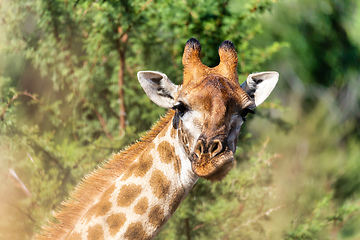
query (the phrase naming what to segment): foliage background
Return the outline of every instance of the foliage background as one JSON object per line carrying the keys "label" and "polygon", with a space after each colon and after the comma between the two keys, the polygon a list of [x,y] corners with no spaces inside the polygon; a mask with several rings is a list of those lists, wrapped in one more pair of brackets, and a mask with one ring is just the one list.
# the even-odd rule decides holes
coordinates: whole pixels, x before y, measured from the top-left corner
{"label": "foliage background", "polygon": [[157,239],[359,239],[360,147],[360,88],[358,83],[360,79],[360,6],[358,1],[344,0],[268,0],[174,1],[160,0],[134,1],[16,0],[0,0],[0,7],[0,200],[0,239],[30,239],[51,216],[51,212],[64,200],[82,177],[96,166],[143,134],[164,112],[146,97],[136,79],[136,71],[149,69],[165,72],[175,83],[181,83],[182,73],[181,58],[184,45],[190,37],[196,37],[202,44],[203,62],[211,67],[218,64],[217,48],[222,41],[229,39],[235,43],[239,57],[239,81],[243,83],[248,73],[273,69],[280,73],[280,81],[275,91],[243,128],[236,155],[237,165],[221,183],[212,184],[201,179],[188,197],[159,235]]}

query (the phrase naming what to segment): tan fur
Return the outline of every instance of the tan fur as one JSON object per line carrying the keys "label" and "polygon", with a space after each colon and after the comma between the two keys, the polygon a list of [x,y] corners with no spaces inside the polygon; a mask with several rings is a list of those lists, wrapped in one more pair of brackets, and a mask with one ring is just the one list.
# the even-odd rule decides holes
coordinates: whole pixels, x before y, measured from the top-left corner
{"label": "tan fur", "polygon": [[238,60],[236,51],[233,45],[230,41],[224,41],[220,46],[218,51],[220,58],[220,62],[218,66],[210,68],[202,63],[200,58],[201,48],[200,43],[196,41],[191,41],[189,40],[185,47],[182,62],[184,66],[183,86],[190,85],[198,85],[202,81],[204,76],[214,75],[218,75],[222,76],[226,78],[230,81],[237,84],[239,87],[237,69]]}
{"label": "tan fur", "polygon": [[104,232],[102,226],[99,224],[98,224],[94,226],[89,228],[88,235],[88,240],[105,240],[104,236]]}
{"label": "tan fur", "polygon": [[71,234],[67,239],[68,240],[77,240],[81,239],[81,234],[74,232],[72,233]]}
{"label": "tan fur", "polygon": [[[76,187],[69,200],[63,202],[60,210],[54,215],[58,221],[57,223],[50,223],[50,226],[46,227],[42,230],[41,235],[36,235],[34,239],[64,239],[73,229],[78,220],[84,215],[89,208],[101,195],[118,177],[122,175],[129,166],[136,158],[146,148],[171,120],[173,117],[175,112],[173,110],[169,110],[167,114],[154,125],[151,130],[136,143],[128,147],[119,153],[114,155],[111,160],[110,160],[93,172],[85,177],[81,183]],[[139,226],[133,226],[137,228]]]}
{"label": "tan fur", "polygon": [[90,221],[92,216],[102,216],[106,214],[111,208],[111,203],[109,200],[110,197],[112,192],[115,190],[115,184],[113,184],[110,188],[106,190],[102,197],[101,201],[100,201],[94,205],[86,212],[84,216],[86,217],[88,221]]}

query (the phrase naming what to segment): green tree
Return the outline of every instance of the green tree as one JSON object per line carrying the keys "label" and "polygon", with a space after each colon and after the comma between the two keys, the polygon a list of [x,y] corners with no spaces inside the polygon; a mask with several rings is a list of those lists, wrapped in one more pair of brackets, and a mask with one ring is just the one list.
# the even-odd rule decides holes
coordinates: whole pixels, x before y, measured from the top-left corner
{"label": "green tree", "polygon": [[313,1],[302,1],[291,0],[281,2],[274,7],[273,12],[262,19],[265,34],[255,40],[259,43],[277,40],[289,42],[289,46],[272,59],[271,64],[279,69],[283,80],[280,84],[282,99],[286,110],[281,114],[282,118],[293,123],[293,129],[285,135],[278,131],[272,133],[269,124],[256,122],[257,131],[267,130],[271,137],[270,145],[272,149],[283,154],[286,161],[282,161],[279,168],[274,174],[274,181],[281,186],[285,208],[280,216],[272,221],[284,226],[284,239],[358,239],[360,234],[357,228],[360,220],[359,213],[359,178],[357,174],[360,170],[358,163],[353,159],[359,159],[359,106],[360,100],[358,79],[360,75],[358,67],[360,60],[360,53],[358,31],[360,24],[358,15],[360,4],[356,1],[339,1],[335,0]]}

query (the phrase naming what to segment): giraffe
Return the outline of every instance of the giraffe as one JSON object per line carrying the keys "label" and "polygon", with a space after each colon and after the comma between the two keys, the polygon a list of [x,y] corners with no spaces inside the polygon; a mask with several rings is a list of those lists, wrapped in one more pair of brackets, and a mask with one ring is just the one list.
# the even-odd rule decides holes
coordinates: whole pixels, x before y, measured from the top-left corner
{"label": "giraffe", "polygon": [[159,106],[169,109],[166,115],[138,142],[126,148],[90,174],[78,185],[68,201],[62,204],[62,209],[54,215],[58,221],[43,229],[41,235],[37,235],[36,239],[65,239],[69,240],[82,239],[153,239],[188,194],[196,182],[201,177],[214,182],[223,179],[233,166],[238,135],[247,114],[251,112],[266,99],[275,87],[279,76],[277,72],[265,72],[250,74],[241,86],[238,81],[237,69],[238,61],[234,45],[228,40],[223,42],[219,48],[220,64],[213,68],[209,68],[200,61],[201,44],[192,37],[186,43],[182,59],[183,67],[183,85],[174,85],[164,73],[153,71],[141,71],[137,74],[140,84],[150,99]]}

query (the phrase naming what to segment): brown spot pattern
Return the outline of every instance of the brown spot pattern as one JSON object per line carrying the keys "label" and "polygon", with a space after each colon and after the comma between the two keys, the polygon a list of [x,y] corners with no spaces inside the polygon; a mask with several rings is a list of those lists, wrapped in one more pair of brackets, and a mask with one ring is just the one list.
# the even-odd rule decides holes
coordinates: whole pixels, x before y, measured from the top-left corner
{"label": "brown spot pattern", "polygon": [[142,197],[134,207],[134,212],[137,214],[141,215],[145,213],[147,209],[149,204],[148,201],[147,197]]}
{"label": "brown spot pattern", "polygon": [[170,213],[173,214],[176,210],[180,204],[182,199],[185,192],[183,189],[178,189],[176,190],[175,191],[173,197],[170,202],[169,204],[170,208]]}
{"label": "brown spot pattern", "polygon": [[134,175],[137,177],[142,177],[148,172],[151,167],[153,163],[153,160],[151,155],[147,153],[143,153],[139,159],[138,164],[136,169],[134,169]]}
{"label": "brown spot pattern", "polygon": [[120,190],[117,201],[118,201],[118,205],[121,207],[126,207],[130,206],[132,202],[136,199],[141,192],[142,188],[140,185],[133,184],[129,184],[127,185],[123,185]]}
{"label": "brown spot pattern", "polygon": [[125,238],[129,240],[133,240],[148,239],[146,236],[146,233],[140,221],[135,223],[131,223],[128,227],[124,235]]}
{"label": "brown spot pattern", "polygon": [[153,225],[157,227],[161,226],[165,221],[165,218],[163,209],[158,205],[156,205],[150,210],[149,217],[149,222]]}
{"label": "brown spot pattern", "polygon": [[89,227],[88,232],[88,240],[104,240],[104,233],[101,225],[99,224],[94,225],[96,226]]}
{"label": "brown spot pattern", "polygon": [[175,149],[169,142],[165,141],[164,141],[159,144],[157,149],[160,155],[160,158],[161,162],[166,163],[170,163],[174,160],[175,156]]}
{"label": "brown spot pattern", "polygon": [[106,220],[107,223],[109,228],[110,235],[113,236],[117,233],[118,233],[120,229],[124,224],[126,220],[126,215],[123,213],[117,213],[109,216]]}
{"label": "brown spot pattern", "polygon": [[107,189],[101,197],[98,203],[97,203],[90,208],[85,214],[85,218],[87,218],[87,221],[90,221],[91,217],[94,216],[102,216],[106,214],[111,208],[112,204],[109,200],[111,196],[115,189],[115,184],[112,185],[112,186]]}
{"label": "brown spot pattern", "polygon": [[89,222],[92,216],[102,216],[106,214],[111,208],[112,204],[108,201],[107,202],[103,201],[101,201],[97,203],[90,208],[85,215],[85,216]]}
{"label": "brown spot pattern", "polygon": [[153,158],[150,154],[146,153],[143,153],[137,161],[130,165],[126,172],[124,174],[121,180],[122,181],[124,181],[134,174],[137,177],[144,177],[145,175],[150,169],[153,163]]}
{"label": "brown spot pattern", "polygon": [[163,172],[157,169],[155,169],[152,174],[150,180],[150,185],[152,188],[153,193],[157,198],[161,199],[165,197],[168,193],[170,188],[171,183],[167,178]]}

